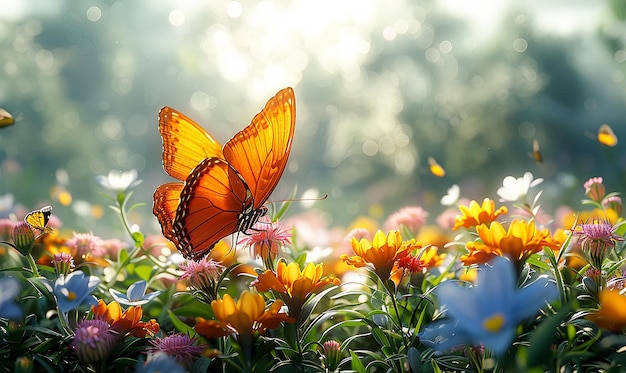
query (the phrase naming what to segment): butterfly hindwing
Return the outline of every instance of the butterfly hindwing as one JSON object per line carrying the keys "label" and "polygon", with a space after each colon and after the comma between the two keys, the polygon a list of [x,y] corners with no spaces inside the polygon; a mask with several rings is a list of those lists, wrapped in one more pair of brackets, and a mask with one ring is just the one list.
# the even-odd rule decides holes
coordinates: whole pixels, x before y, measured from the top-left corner
{"label": "butterfly hindwing", "polygon": [[240,220],[246,211],[250,211],[252,203],[250,191],[239,173],[227,161],[214,157],[203,160],[190,174],[180,194],[180,201],[173,224],[173,231],[177,238],[179,251],[187,258],[199,258],[203,256],[220,240],[238,230]]}
{"label": "butterfly hindwing", "polygon": [[279,92],[267,102],[263,110],[256,115],[248,126],[238,133],[224,145],[224,157],[243,177],[252,192],[254,203],[254,208],[257,209],[265,203],[278,183],[286,166],[290,152],[295,128],[295,96],[292,88],[285,88]]}
{"label": "butterfly hindwing", "polygon": [[161,226],[163,235],[178,247],[178,240],[173,229],[173,222],[176,216],[176,212],[179,204],[180,195],[185,183],[179,182],[173,182],[160,185],[155,191],[154,196],[154,202],[153,213],[157,218]]}
{"label": "butterfly hindwing", "polygon": [[163,143],[163,165],[166,172],[171,176],[179,180],[184,181],[191,172],[203,159],[213,157],[223,158],[222,148],[218,141],[199,125],[183,114],[169,107],[163,107],[159,113],[159,128]]}
{"label": "butterfly hindwing", "polygon": [[35,210],[29,213],[25,216],[24,221],[32,228],[37,230],[42,231],[48,232],[52,230],[51,228],[47,227],[48,222],[50,218],[52,209],[51,206],[46,206],[38,210]]}

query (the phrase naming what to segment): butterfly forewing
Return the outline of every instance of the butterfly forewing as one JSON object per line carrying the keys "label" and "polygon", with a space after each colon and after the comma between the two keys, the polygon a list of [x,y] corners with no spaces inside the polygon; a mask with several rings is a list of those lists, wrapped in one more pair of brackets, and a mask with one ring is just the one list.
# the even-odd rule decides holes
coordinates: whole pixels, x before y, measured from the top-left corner
{"label": "butterfly forewing", "polygon": [[177,237],[173,229],[173,222],[176,216],[176,212],[179,204],[180,195],[185,183],[179,182],[161,184],[155,191],[154,196],[154,202],[153,213],[157,218],[161,226],[163,235],[178,247],[179,246]]}
{"label": "butterfly forewing", "polygon": [[177,239],[179,249],[186,258],[199,258],[203,256],[221,239],[237,231],[241,214],[251,208],[252,201],[250,192],[244,181],[237,171],[225,161],[218,158],[210,158],[201,162],[190,174],[180,194],[180,201],[173,224],[173,229]]}
{"label": "butterfly forewing", "polygon": [[254,201],[254,209],[258,208],[265,203],[276,186],[281,177],[287,163],[292,144],[295,127],[295,97],[292,88],[284,88],[268,101],[263,110],[254,117],[249,125],[227,142],[224,147],[224,157],[242,176],[249,187]]}
{"label": "butterfly forewing", "polygon": [[163,143],[163,165],[166,172],[171,176],[182,181],[186,179],[191,172],[203,159],[213,157],[223,158],[222,147],[214,138],[199,125],[183,114],[169,107],[163,107],[159,113],[159,128]]}

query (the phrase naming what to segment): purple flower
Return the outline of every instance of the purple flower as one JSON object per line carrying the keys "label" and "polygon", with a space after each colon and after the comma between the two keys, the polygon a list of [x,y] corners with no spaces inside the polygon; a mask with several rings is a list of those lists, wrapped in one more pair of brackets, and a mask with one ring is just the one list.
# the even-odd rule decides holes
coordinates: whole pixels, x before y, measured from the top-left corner
{"label": "purple flower", "polygon": [[600,220],[594,220],[593,223],[579,224],[579,229],[574,233],[579,241],[582,250],[593,267],[598,269],[602,269],[602,264],[607,254],[610,250],[614,249],[617,241],[623,241],[625,238],[615,233],[619,225],[613,226],[606,221]]}
{"label": "purple flower", "polygon": [[76,271],[66,276],[62,275],[56,280],[54,287],[54,293],[56,297],[58,306],[61,312],[66,313],[84,304],[89,304],[94,306],[97,304],[97,300],[92,294],[101,281],[95,276],[87,276],[81,271]]}
{"label": "purple flower", "polygon": [[116,332],[112,330],[106,321],[97,319],[91,320],[83,320],[78,323],[73,339],[70,344],[70,348],[77,354],[79,361],[86,363],[97,362],[102,360],[108,356],[114,346],[116,339]]}
{"label": "purple flower", "polygon": [[158,338],[151,342],[154,347],[150,349],[154,352],[163,352],[176,359],[177,362],[187,369],[190,369],[193,365],[196,359],[200,357],[205,347],[204,345],[196,345],[197,339],[195,338],[191,338],[186,334],[178,333],[162,338]]}

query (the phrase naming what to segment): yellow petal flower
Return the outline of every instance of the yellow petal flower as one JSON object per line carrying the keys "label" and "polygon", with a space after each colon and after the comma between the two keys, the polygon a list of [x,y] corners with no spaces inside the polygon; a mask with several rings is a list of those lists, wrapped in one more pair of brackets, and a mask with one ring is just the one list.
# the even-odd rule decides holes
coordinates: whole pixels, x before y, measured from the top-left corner
{"label": "yellow petal flower", "polygon": [[599,295],[600,305],[600,309],[588,315],[586,318],[600,327],[616,332],[622,332],[626,327],[626,295],[620,294],[619,291],[613,290],[603,290]]}
{"label": "yellow petal flower", "polygon": [[360,240],[353,238],[351,242],[353,250],[357,256],[350,257],[344,254],[340,258],[347,263],[356,267],[360,267],[371,266],[375,272],[382,281],[389,279],[392,270],[397,260],[405,257],[415,250],[421,248],[422,245],[414,240],[403,242],[400,232],[396,230],[389,232],[386,236],[381,230],[378,230],[371,241],[364,238]]}
{"label": "yellow petal flower", "polygon": [[469,206],[460,205],[459,208],[462,214],[462,215],[456,217],[453,231],[462,227],[468,228],[482,224],[488,224],[495,220],[500,215],[508,213],[508,210],[506,206],[502,206],[496,210],[494,201],[488,198],[485,198],[480,206],[477,201],[473,200],[470,202]]}
{"label": "yellow petal flower", "polygon": [[540,252],[546,247],[556,250],[560,247],[559,243],[553,239],[550,233],[547,229],[537,230],[534,221],[526,221],[519,219],[515,219],[510,224],[507,231],[499,222],[492,222],[488,227],[483,224],[475,227],[481,241],[467,242],[466,247],[470,253],[460,257],[465,265],[485,263],[495,256],[507,256],[512,260],[518,262],[524,262],[530,255]]}

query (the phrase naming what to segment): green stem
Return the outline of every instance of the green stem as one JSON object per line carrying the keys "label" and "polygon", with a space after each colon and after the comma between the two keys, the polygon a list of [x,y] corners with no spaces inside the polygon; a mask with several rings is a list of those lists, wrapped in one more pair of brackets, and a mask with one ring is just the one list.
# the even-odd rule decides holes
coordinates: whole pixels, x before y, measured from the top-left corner
{"label": "green stem", "polygon": [[29,263],[30,268],[33,274],[33,277],[37,278],[41,276],[38,270],[36,263],[34,259],[30,253],[29,252],[26,256],[27,259]]}

